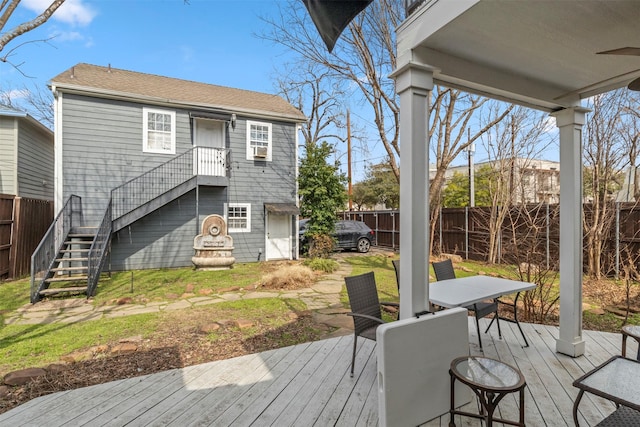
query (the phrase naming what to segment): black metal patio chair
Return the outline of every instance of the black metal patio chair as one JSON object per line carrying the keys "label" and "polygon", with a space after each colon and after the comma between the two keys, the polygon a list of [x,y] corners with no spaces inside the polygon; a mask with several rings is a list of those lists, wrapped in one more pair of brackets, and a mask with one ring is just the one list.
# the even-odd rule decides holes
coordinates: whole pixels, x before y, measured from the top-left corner
{"label": "black metal patio chair", "polygon": [[357,343],[358,336],[376,341],[376,329],[382,324],[386,322],[382,319],[381,306],[384,305],[399,306],[395,303],[380,302],[379,300],[375,277],[373,272],[369,272],[360,275],[345,277],[345,282],[351,309],[351,312],[346,314],[353,317],[354,325],[354,334],[353,351],[350,374],[353,378]]}

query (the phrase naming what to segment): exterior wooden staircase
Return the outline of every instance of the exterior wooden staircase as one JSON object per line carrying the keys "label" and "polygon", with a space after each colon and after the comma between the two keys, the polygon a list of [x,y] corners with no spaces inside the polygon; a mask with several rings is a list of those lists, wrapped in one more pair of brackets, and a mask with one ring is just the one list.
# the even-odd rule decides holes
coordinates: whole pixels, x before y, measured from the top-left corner
{"label": "exterior wooden staircase", "polygon": [[227,169],[230,162],[230,150],[195,146],[190,150],[113,189],[100,224],[96,227],[84,227],[81,197],[72,194],[56,217],[31,258],[31,303],[36,303],[44,297],[64,293],[86,293],[88,297],[94,295],[106,257],[109,252],[112,234],[200,185],[228,186],[229,180]]}
{"label": "exterior wooden staircase", "polygon": [[90,248],[96,236],[97,227],[74,227],[70,231],[65,240],[55,259],[53,268],[49,270],[48,277],[44,279],[45,287],[39,293],[40,297],[55,295],[63,293],[79,294],[87,292],[88,268],[88,256]]}

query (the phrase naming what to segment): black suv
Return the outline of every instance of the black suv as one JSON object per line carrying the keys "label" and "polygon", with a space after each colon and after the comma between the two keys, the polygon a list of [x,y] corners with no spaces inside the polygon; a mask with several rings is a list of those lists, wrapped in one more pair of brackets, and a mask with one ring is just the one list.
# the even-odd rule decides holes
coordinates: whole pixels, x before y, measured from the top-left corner
{"label": "black suv", "polygon": [[[337,242],[337,247],[341,249],[354,249],[361,253],[368,253],[374,236],[374,231],[361,221],[340,220],[336,222],[334,236]],[[306,229],[307,220],[300,220],[300,234],[301,247],[305,246],[305,241],[304,233]]]}

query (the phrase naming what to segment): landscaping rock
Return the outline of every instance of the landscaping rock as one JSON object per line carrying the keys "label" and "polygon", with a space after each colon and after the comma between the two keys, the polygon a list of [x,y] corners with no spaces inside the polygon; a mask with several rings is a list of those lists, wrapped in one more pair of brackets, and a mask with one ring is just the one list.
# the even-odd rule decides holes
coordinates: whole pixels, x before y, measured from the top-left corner
{"label": "landscaping rock", "polygon": [[4,382],[6,385],[17,386],[23,385],[29,382],[38,377],[46,375],[46,371],[41,368],[29,368],[25,369],[8,373],[4,378]]}
{"label": "landscaping rock", "polygon": [[119,354],[130,353],[137,351],[138,346],[136,344],[132,343],[123,343],[115,346],[111,349],[111,353],[115,353]]}
{"label": "landscaping rock", "polygon": [[105,353],[109,350],[109,346],[105,344],[104,345],[100,345],[92,347],[88,350],[95,354]]}
{"label": "landscaping rock", "polygon": [[61,357],[61,360],[67,363],[79,362],[80,361],[92,359],[93,355],[94,354],[89,351],[85,351],[87,352],[77,352],[68,354]]}
{"label": "landscaping rock", "polygon": [[255,324],[251,321],[246,319],[238,319],[233,322],[238,328],[243,329],[251,327],[255,326],[253,325]]}
{"label": "landscaping rock", "polygon": [[10,389],[8,386],[4,385],[0,385],[0,399],[4,399],[7,397],[8,397]]}
{"label": "landscaping rock", "polygon": [[206,334],[217,331],[221,328],[221,325],[217,323],[209,323],[211,324],[202,325],[200,328],[200,332]]}

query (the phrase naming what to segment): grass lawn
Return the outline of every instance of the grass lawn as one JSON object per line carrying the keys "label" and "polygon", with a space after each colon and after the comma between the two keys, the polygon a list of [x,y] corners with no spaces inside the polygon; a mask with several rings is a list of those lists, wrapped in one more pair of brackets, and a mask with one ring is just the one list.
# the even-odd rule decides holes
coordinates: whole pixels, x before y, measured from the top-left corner
{"label": "grass lawn", "polygon": [[[243,343],[246,349],[256,350],[290,345],[317,339],[327,332],[311,322],[298,322],[298,315],[307,309],[302,301],[271,298],[220,303],[196,309],[138,315],[114,319],[105,319],[73,324],[23,325],[0,325],[0,375],[19,368],[44,365],[56,362],[65,355],[101,345],[112,344],[134,335],[151,342],[171,339],[195,354],[208,346],[222,348],[225,342],[232,340]],[[215,293],[254,285],[276,270],[281,271],[286,262],[237,263],[232,270],[210,271],[197,271],[191,268],[147,270],[113,273],[110,277],[104,274],[92,303],[98,305],[112,305],[123,298],[132,303],[174,300],[200,294]],[[352,266],[352,276],[374,270],[381,301],[398,301],[398,291],[391,256],[370,254],[345,257],[346,261]],[[29,303],[29,279],[0,283],[0,316]],[[495,274],[507,277],[516,277],[513,268],[465,261],[456,265],[456,275],[461,276],[476,274]],[[621,320],[610,314],[596,314],[584,312],[585,328],[618,331],[622,324]],[[226,327],[204,333],[197,332],[204,325],[216,322],[223,325],[230,319],[247,319],[253,326],[242,329]],[[340,301],[348,307],[346,291],[343,285]],[[628,323],[640,323],[640,317],[634,314]],[[608,285],[615,288],[623,285],[608,280]],[[198,341],[198,348],[188,341]]]}

